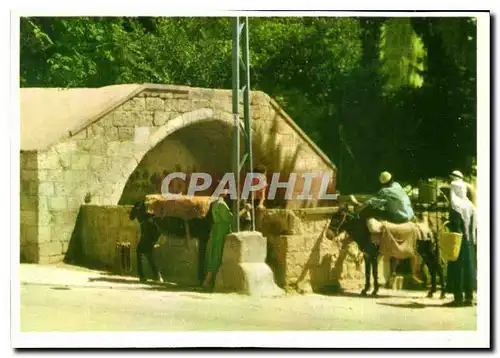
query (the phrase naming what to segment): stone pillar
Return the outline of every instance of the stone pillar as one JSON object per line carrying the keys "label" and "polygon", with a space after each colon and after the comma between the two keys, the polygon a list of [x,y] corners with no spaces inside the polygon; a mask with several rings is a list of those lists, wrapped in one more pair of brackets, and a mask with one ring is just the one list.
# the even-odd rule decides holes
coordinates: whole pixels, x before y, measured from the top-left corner
{"label": "stone pillar", "polygon": [[284,291],[275,284],[272,271],[269,266],[265,263],[267,252],[267,240],[260,232],[252,231],[246,231],[228,235],[225,240],[222,264],[216,277],[215,286],[215,291],[222,292],[236,292],[250,295],[267,296],[275,296],[284,294]]}

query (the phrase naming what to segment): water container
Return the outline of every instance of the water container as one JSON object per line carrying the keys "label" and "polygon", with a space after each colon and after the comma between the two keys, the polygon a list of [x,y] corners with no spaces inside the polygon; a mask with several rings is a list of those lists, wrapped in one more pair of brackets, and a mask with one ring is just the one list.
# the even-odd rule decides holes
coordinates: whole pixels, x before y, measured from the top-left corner
{"label": "water container", "polygon": [[437,188],[435,184],[431,183],[426,183],[424,182],[419,184],[419,201],[423,203],[432,203],[437,201]]}

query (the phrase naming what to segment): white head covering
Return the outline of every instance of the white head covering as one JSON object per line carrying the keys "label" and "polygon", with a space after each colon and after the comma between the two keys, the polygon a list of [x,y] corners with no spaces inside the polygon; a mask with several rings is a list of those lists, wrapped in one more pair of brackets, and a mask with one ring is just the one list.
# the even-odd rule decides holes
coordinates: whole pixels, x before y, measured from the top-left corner
{"label": "white head covering", "polygon": [[462,181],[464,177],[463,175],[460,171],[456,170],[454,170],[450,175],[451,177],[455,179],[455,178],[462,179]]}
{"label": "white head covering", "polygon": [[466,235],[469,236],[470,225],[472,219],[473,231],[473,236],[474,243],[476,240],[475,235],[476,227],[475,212],[475,208],[473,204],[467,197],[467,185],[462,179],[457,179],[452,181],[450,187],[450,202],[452,209],[458,212],[461,216],[464,222],[465,228],[467,232]]}

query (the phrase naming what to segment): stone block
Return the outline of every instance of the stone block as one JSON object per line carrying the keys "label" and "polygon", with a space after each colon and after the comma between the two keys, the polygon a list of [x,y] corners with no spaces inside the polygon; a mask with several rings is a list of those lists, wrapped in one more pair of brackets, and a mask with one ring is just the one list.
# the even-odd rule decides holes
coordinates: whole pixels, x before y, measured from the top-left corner
{"label": "stone block", "polygon": [[133,139],[135,135],[135,131],[134,127],[119,127],[118,130],[118,138],[122,141],[128,141],[133,140]]}
{"label": "stone block", "polygon": [[126,102],[122,106],[124,110],[129,111],[141,111],[146,109],[146,103],[145,98],[141,97],[135,97]]}
{"label": "stone block", "polygon": [[68,195],[67,198],[67,206],[69,211],[67,212],[69,213],[76,216],[76,213],[82,204],[84,204],[84,199],[85,195],[77,196],[72,195]]}
{"label": "stone block", "polygon": [[214,89],[210,89],[202,88],[199,93],[199,98],[203,100],[211,100],[215,95],[215,91]]}
{"label": "stone block", "polygon": [[163,92],[165,93],[160,93],[159,97],[163,99],[169,99],[173,98],[173,93],[171,92]]}
{"label": "stone block", "polygon": [[135,118],[134,125],[137,126],[152,126],[153,124],[154,115],[154,111],[144,111],[140,112],[132,112],[135,113]]}
{"label": "stone block", "polygon": [[106,158],[104,156],[98,155],[92,155],[90,156],[89,169],[92,171],[96,171],[103,167],[105,162],[106,162]]}
{"label": "stone block", "polygon": [[[226,99],[222,99],[222,100],[213,101],[211,107],[222,112],[232,113],[232,102]],[[240,111],[240,117],[243,117],[243,113],[244,112]]]}
{"label": "stone block", "polygon": [[21,245],[20,250],[20,262],[23,263],[38,263],[39,259],[38,258],[38,245],[34,243],[33,244]]}
{"label": "stone block", "polygon": [[[38,216],[38,221],[40,225],[49,225],[52,223],[53,219],[53,214],[56,212],[52,209],[48,207],[50,206],[48,204],[47,207],[41,208],[39,209]],[[51,200],[47,198],[46,201],[47,203]]]}
{"label": "stone block", "polygon": [[107,226],[108,224],[110,228],[119,228],[120,226],[120,222],[119,213],[117,212],[110,212],[109,215],[107,222]]}
{"label": "stone block", "polygon": [[52,211],[52,219],[51,224],[56,228],[60,228],[70,226],[74,226],[75,220],[75,216],[74,211],[62,210],[58,211]]}
{"label": "stone block", "polygon": [[[173,111],[169,113],[169,121],[171,121],[172,122],[168,125],[172,128],[178,128],[183,125],[183,120],[182,113],[180,113],[176,111]],[[175,124],[178,123],[180,124]]]}
{"label": "stone block", "polygon": [[179,112],[183,113],[191,111],[195,108],[194,107],[191,101],[192,100],[188,100],[180,99],[178,101],[177,99],[176,110]]}
{"label": "stone block", "polygon": [[49,241],[51,242],[47,242],[39,244],[39,252],[40,258],[48,256],[52,256],[61,255],[62,253],[62,246],[60,241]]}
{"label": "stone block", "polygon": [[302,223],[298,216],[291,210],[267,210],[262,214],[261,225],[261,230],[265,236],[274,235],[288,235],[301,234],[303,231]]}
{"label": "stone block", "polygon": [[41,182],[46,181],[62,181],[65,179],[64,175],[64,171],[61,169],[57,169],[53,170],[49,169],[39,170],[39,179]]}
{"label": "stone block", "polygon": [[39,264],[51,264],[58,263],[63,261],[65,256],[64,254],[61,254],[57,255],[52,255],[40,256],[39,260]]}
{"label": "stone block", "polygon": [[255,262],[265,262],[267,251],[267,241],[260,232],[244,231],[245,232],[234,233],[229,235],[225,238],[223,262],[232,262],[239,263],[244,262],[248,263]]}
{"label": "stone block", "polygon": [[35,181],[21,181],[20,186],[20,193],[21,195],[34,196],[38,195],[38,183]]}
{"label": "stone block", "polygon": [[60,164],[58,155],[54,153],[50,152],[45,152],[47,153],[41,153],[38,157],[38,168],[41,169],[61,169],[61,165]]}
{"label": "stone block", "polygon": [[268,258],[273,259],[276,263],[281,264],[286,264],[286,257],[288,249],[288,241],[291,236],[285,235],[280,236],[270,236],[266,239],[268,239]]}
{"label": "stone block", "polygon": [[161,110],[161,111],[168,112],[174,112],[172,111],[178,112],[177,107],[177,100],[171,99],[165,99],[164,102],[164,106]]}
{"label": "stone block", "polygon": [[116,110],[115,110],[108,113],[103,117],[92,125],[92,127],[95,126],[103,127],[104,128],[108,128],[113,126],[114,117],[115,113]]}
{"label": "stone block", "polygon": [[222,264],[217,274],[215,284],[215,290],[222,292],[237,292],[252,295],[264,296],[269,295],[273,296],[283,294],[283,291],[276,286],[273,273],[269,267],[265,262],[267,245],[266,240],[260,232],[240,232],[228,235],[225,240]]}
{"label": "stone block", "polygon": [[212,107],[212,103],[210,100],[204,99],[197,99],[192,101],[193,110]]}
{"label": "stone block", "polygon": [[71,238],[72,232],[72,227],[74,226],[74,222],[73,225],[68,225],[52,226],[51,231],[51,241],[56,241],[60,243],[61,245],[61,249],[62,251],[62,246],[64,242],[68,242]]}
{"label": "stone block", "polygon": [[30,181],[36,181],[38,178],[37,171],[35,170],[21,170],[21,174],[20,176],[21,180]]}
{"label": "stone block", "polygon": [[34,170],[40,169],[38,167],[38,162],[37,153],[33,152],[22,152],[21,155],[21,169]]}
{"label": "stone block", "polygon": [[189,97],[189,92],[173,92],[172,97],[172,98],[177,99],[188,99]]}
{"label": "stone block", "polygon": [[49,223],[40,223],[40,225],[38,228],[38,243],[46,243],[52,241],[52,228]]}
{"label": "stone block", "polygon": [[40,182],[39,187],[39,192],[41,195],[50,196],[54,196],[56,192],[55,190],[55,186],[53,182]]}
{"label": "stone block", "polygon": [[20,196],[20,206],[21,210],[34,211],[38,211],[39,198],[38,195],[32,195],[22,193]]}
{"label": "stone block", "polygon": [[31,225],[25,224],[21,222],[20,229],[21,243],[24,244],[37,243],[38,241],[38,226],[36,225]]}
{"label": "stone block", "polygon": [[67,209],[67,201],[66,197],[53,197],[48,199],[49,201],[48,200],[49,209],[56,210],[62,210]]}
{"label": "stone block", "polygon": [[95,123],[89,127],[90,133],[91,131],[92,136],[97,137],[104,137],[105,135],[105,133],[108,128],[107,128],[103,126],[99,124],[101,123]]}
{"label": "stone block", "polygon": [[36,211],[23,211],[21,210],[20,218],[20,222],[23,224],[36,226],[38,223],[38,216]]}
{"label": "stone block", "polygon": [[267,104],[269,103],[269,99],[267,98],[263,92],[256,91],[252,91],[251,93],[250,100],[252,106],[255,105],[260,105]]}
{"label": "stone block", "polygon": [[146,109],[149,110],[153,111],[160,110],[164,110],[165,108],[165,104],[163,99],[155,97],[149,97],[145,99],[146,103]]}
{"label": "stone block", "polygon": [[223,264],[217,274],[214,289],[218,292],[235,292],[248,295],[264,297],[269,296],[274,297],[284,295],[284,291],[277,286],[274,281],[274,276],[272,270],[264,262],[256,263],[239,263],[232,262]]}
{"label": "stone block", "polygon": [[77,170],[88,169],[90,161],[90,155],[86,153],[78,152],[77,152],[72,155],[72,165],[71,170]]}
{"label": "stone block", "polygon": [[129,112],[121,111],[117,110],[114,112],[113,125],[117,127],[121,126],[129,126],[133,125],[132,114]]}
{"label": "stone block", "polygon": [[[86,169],[75,169],[69,170],[65,172],[65,176],[64,183],[69,193],[63,195],[68,195],[72,194],[73,195],[78,192],[86,190],[87,181],[90,177],[90,173],[87,167]],[[88,160],[90,163],[90,158]],[[64,190],[60,188],[59,190]]]}
{"label": "stone block", "polygon": [[153,124],[156,126],[161,126],[165,124],[168,120],[170,115],[170,113],[165,111],[155,111],[154,114]]}

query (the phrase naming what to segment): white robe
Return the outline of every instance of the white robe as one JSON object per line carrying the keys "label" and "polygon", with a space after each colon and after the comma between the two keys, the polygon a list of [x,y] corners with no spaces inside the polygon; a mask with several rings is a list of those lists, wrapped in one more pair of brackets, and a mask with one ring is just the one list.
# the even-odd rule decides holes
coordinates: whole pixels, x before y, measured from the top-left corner
{"label": "white robe", "polygon": [[473,203],[467,198],[467,185],[462,179],[457,179],[452,182],[450,188],[450,202],[452,209],[458,212],[461,216],[464,222],[466,233],[463,233],[469,237],[471,221],[473,226],[472,234],[474,243],[476,243],[476,222],[475,207]]}

